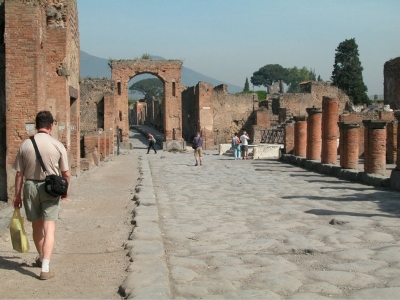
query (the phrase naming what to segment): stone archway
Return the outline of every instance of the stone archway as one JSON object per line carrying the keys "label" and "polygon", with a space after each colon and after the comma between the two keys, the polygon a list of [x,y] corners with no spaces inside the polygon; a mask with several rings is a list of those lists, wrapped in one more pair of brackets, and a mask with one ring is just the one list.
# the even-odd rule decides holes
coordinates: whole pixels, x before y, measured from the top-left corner
{"label": "stone archway", "polygon": [[115,118],[115,125],[122,129],[122,137],[123,141],[128,141],[129,137],[128,106],[128,84],[131,78],[137,75],[148,73],[156,76],[164,83],[164,97],[162,106],[164,115],[164,148],[168,148],[168,144],[176,145],[182,143],[182,148],[184,145],[182,134],[182,114],[181,91],[181,75],[182,61],[178,60],[163,60],[137,59],[135,60],[111,60],[110,64],[112,75],[112,80],[114,84]]}

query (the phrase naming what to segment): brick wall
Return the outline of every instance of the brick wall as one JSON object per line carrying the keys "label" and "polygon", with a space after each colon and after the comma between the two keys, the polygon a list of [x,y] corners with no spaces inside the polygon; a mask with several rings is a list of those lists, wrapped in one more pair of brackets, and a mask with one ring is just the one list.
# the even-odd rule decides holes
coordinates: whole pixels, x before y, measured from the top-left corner
{"label": "brick wall", "polygon": [[0,100],[3,108],[7,106],[7,110],[1,110],[0,115],[7,127],[0,127],[1,142],[0,173],[0,197],[3,201],[4,196],[10,199],[13,195],[15,173],[12,169],[15,156],[22,140],[35,133],[34,123],[36,114],[40,110],[51,110],[56,120],[53,129],[52,135],[63,143],[67,149],[72,174],[79,174],[79,164],[80,150],[77,132],[79,132],[79,110],[76,106],[76,101],[79,96],[79,38],[76,0],[66,0],[62,2],[55,0],[40,1],[36,0],[27,1],[21,0],[6,0],[0,3],[0,26],[4,26],[4,48],[0,49],[5,69],[1,79],[6,94]]}
{"label": "brick wall", "polygon": [[400,57],[387,61],[384,65],[384,103],[390,105],[391,109],[400,109]]}
{"label": "brick wall", "polygon": [[323,82],[310,82],[302,89],[311,92],[305,93],[293,93],[281,94],[277,97],[278,96],[270,96],[276,98],[271,100],[273,100],[273,110],[274,114],[278,114],[278,110],[284,108],[286,109],[285,114],[287,119],[293,116],[306,114],[306,109],[311,107],[320,108],[322,107],[322,100],[324,96],[331,96],[336,98],[339,102],[339,112],[341,112],[346,108],[346,104],[349,100],[348,96],[342,91],[338,88],[329,84],[331,83]]}
{"label": "brick wall", "polygon": [[85,78],[81,80],[80,89],[80,112],[81,136],[87,133],[97,132],[100,128],[104,129],[104,93],[112,91],[112,87],[111,80],[106,78],[100,79]]}
{"label": "brick wall", "polygon": [[[242,130],[251,131],[251,126],[255,124],[255,116],[254,111],[258,109],[258,99],[256,94],[229,94],[227,91],[226,85],[222,85],[214,88],[214,94],[213,98],[214,108],[214,135],[215,145],[222,143],[230,143],[232,136]],[[252,142],[253,137],[249,136]]]}

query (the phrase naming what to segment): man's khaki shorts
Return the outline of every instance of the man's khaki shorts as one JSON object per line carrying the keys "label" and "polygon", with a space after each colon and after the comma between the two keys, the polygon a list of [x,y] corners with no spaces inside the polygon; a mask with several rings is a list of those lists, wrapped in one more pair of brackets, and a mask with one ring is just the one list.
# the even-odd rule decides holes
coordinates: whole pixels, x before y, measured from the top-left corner
{"label": "man's khaki shorts", "polygon": [[28,221],[33,222],[38,220],[42,218],[46,221],[54,221],[58,220],[59,211],[59,207],[60,197],[55,197],[46,193],[45,188],[44,181],[26,180],[24,184],[23,195],[23,200],[26,216]]}
{"label": "man's khaki shorts", "polygon": [[197,157],[202,157],[202,147],[200,147],[194,150],[194,156]]}

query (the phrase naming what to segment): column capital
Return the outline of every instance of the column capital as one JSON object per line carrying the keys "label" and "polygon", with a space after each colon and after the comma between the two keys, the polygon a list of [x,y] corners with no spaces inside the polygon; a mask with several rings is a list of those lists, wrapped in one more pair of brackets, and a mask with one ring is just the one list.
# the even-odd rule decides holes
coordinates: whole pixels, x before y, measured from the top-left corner
{"label": "column capital", "polygon": [[352,122],[338,122],[338,124],[339,128],[344,129],[349,129],[360,128],[361,126],[361,124],[360,123]]}
{"label": "column capital", "polygon": [[296,122],[305,121],[306,121],[307,117],[308,116],[302,115],[298,116],[294,116],[293,118]]}
{"label": "column capital", "polygon": [[309,115],[320,113],[322,113],[322,108],[318,108],[312,107],[310,108],[306,108],[306,111],[308,114]]}
{"label": "column capital", "polygon": [[363,120],[363,123],[365,127],[373,129],[384,129],[386,126],[388,122],[389,121],[383,120]]}

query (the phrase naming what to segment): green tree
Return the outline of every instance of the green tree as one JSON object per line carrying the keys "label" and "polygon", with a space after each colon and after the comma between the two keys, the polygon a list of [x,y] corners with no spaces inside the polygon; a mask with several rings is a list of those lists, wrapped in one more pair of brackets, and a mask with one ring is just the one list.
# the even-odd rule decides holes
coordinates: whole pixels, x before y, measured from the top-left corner
{"label": "green tree", "polygon": [[135,91],[141,93],[145,96],[146,99],[151,99],[149,98],[153,97],[157,99],[162,99],[163,97],[164,88],[163,83],[160,79],[156,78],[148,78],[150,79],[146,79],[138,81],[132,84],[129,88],[129,90]]}
{"label": "green tree", "polygon": [[310,67],[309,72],[309,80],[316,81],[317,79],[315,71],[315,69],[311,69]]}
{"label": "green tree", "polygon": [[250,80],[253,85],[256,86],[263,86],[268,87],[266,86],[271,85],[275,82],[282,80],[286,83],[287,83],[287,76],[288,74],[287,69],[283,68],[281,65],[277,64],[268,64],[261,68],[257,71],[253,73],[253,75]]}
{"label": "green tree", "polygon": [[303,81],[313,80],[314,82],[316,79],[316,75],[315,70],[304,67],[300,69],[296,67],[290,68],[284,68],[278,64],[270,64],[261,68],[257,71],[252,74],[251,81],[254,86],[265,86],[265,87],[281,80],[288,86],[287,92],[295,93],[300,91],[300,87],[299,83]]}
{"label": "green tree", "polygon": [[288,74],[287,81],[285,82],[288,86],[287,92],[292,93],[297,93],[301,91],[300,86],[299,84],[304,81],[312,80],[310,78],[310,71],[305,67],[299,69],[296,67],[292,67],[294,68],[289,68],[287,72]]}
{"label": "green tree", "polygon": [[249,82],[247,76],[246,79],[244,87],[243,92],[249,92]]}
{"label": "green tree", "polygon": [[359,59],[358,45],[357,45],[354,37],[353,39],[346,40],[340,43],[336,49],[335,59],[331,78],[332,82],[332,85],[336,86],[343,90],[349,97],[354,104],[370,104],[370,100],[366,93],[368,89],[364,83],[362,74],[363,68]]}
{"label": "green tree", "polygon": [[317,81],[323,81],[320,75],[318,75]]}

